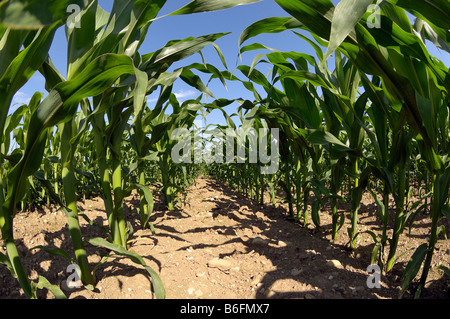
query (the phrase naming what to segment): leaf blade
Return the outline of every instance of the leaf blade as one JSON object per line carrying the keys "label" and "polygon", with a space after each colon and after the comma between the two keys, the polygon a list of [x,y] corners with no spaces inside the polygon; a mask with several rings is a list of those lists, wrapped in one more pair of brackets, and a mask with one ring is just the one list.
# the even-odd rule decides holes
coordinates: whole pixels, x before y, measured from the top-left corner
{"label": "leaf blade", "polygon": [[237,6],[242,5],[256,3],[262,0],[194,0],[189,3],[181,8],[168,15],[180,15],[196,13],[215,11],[227,9]]}
{"label": "leaf blade", "polygon": [[362,17],[367,10],[367,8],[374,0],[341,0],[336,7],[334,12],[333,17],[331,28],[329,44],[326,52],[324,58],[325,62],[331,54],[336,50],[348,35]]}

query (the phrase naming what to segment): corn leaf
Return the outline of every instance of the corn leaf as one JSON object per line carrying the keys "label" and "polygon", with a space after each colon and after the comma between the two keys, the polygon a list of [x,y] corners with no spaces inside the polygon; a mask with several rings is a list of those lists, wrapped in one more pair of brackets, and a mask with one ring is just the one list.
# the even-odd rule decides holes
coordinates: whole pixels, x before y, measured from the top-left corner
{"label": "corn leaf", "polygon": [[275,0],[283,9],[304,25],[306,29],[324,39],[329,39],[330,35],[331,22],[333,17],[334,7],[333,3],[329,0],[304,0],[300,1],[280,0]]}
{"label": "corn leaf", "polygon": [[314,225],[319,229],[321,228],[320,221],[320,210],[319,203],[318,201],[314,201],[312,205],[311,211],[311,215]]}
{"label": "corn leaf", "polygon": [[163,283],[161,279],[157,273],[150,267],[146,263],[142,257],[136,253],[127,250],[123,247],[119,245],[111,243],[102,238],[97,237],[97,238],[88,239],[89,243],[95,246],[103,247],[115,252],[116,254],[130,258],[133,262],[142,266],[148,271],[152,279],[152,283],[155,294],[158,299],[162,299],[165,298],[165,291]]}
{"label": "corn leaf", "polygon": [[0,263],[7,267],[7,268],[11,273],[14,277],[15,275],[14,268],[13,268],[11,263],[8,257],[4,254],[0,252]]}
{"label": "corn leaf", "polygon": [[419,271],[427,252],[427,244],[425,243],[418,247],[411,257],[403,273],[401,280],[401,284],[402,288],[400,294],[400,298],[404,294],[406,290]]}
{"label": "corn leaf", "polygon": [[[12,100],[14,95],[33,75],[41,66],[47,57],[50,46],[53,40],[54,34],[59,24],[54,24],[50,27],[38,30],[35,34],[32,42],[16,55],[12,58],[8,59],[11,61],[3,74],[0,74],[0,96],[3,96],[0,100],[0,127],[4,127],[4,123]],[[11,50],[10,44],[6,42],[5,45],[0,49],[2,53]],[[14,54],[12,51],[8,54]],[[7,42],[9,38],[6,39]]]}
{"label": "corn leaf", "polygon": [[140,212],[142,219],[142,227],[145,228],[147,224],[153,210],[154,204],[153,195],[151,191],[148,187],[139,184],[135,184],[134,186],[139,189],[143,192],[145,201],[147,206],[147,215],[143,217],[144,212]]}
{"label": "corn leaf", "polygon": [[331,133],[327,131],[317,130],[312,129],[310,130],[309,131],[309,136],[308,134],[307,139],[310,143],[315,144],[332,144],[336,145],[337,148],[342,151],[351,151],[351,149],[332,134]]}
{"label": "corn leaf", "polygon": [[183,40],[173,40],[168,42],[164,47],[153,53],[143,55],[142,58],[143,62],[140,69],[144,71],[149,70],[156,64],[169,64],[186,58],[198,52],[206,46],[210,44],[214,41],[230,33],[217,33],[198,37],[189,37]]}
{"label": "corn leaf", "polygon": [[281,79],[288,78],[293,79],[298,81],[302,81],[306,80],[316,86],[321,86],[325,88],[330,88],[330,86],[325,82],[323,78],[322,78],[316,74],[307,71],[301,70],[297,70],[299,71],[290,71],[284,74],[279,78]]}
{"label": "corn leaf", "polygon": [[16,29],[26,29],[35,30],[47,26],[49,26],[58,21],[65,21],[73,12],[68,9],[70,5],[73,5],[82,8],[87,4],[88,0],[60,0],[56,2],[52,0],[10,0],[0,4],[0,22],[6,26]]}
{"label": "corn leaf", "polygon": [[246,41],[251,38],[264,33],[279,33],[287,30],[299,28],[303,26],[297,19],[290,17],[269,17],[256,22],[247,27],[240,35],[238,43],[239,47]]}
{"label": "corn leaf", "polygon": [[95,60],[77,77],[74,80],[63,82],[56,86],[41,103],[33,114],[30,120],[28,131],[25,151],[20,161],[12,170],[8,175],[10,182],[8,186],[8,195],[9,205],[14,205],[23,193],[24,189],[23,184],[28,176],[34,173],[38,168],[42,160],[43,151],[45,147],[46,137],[43,133],[50,127],[71,119],[79,102],[86,97],[100,94],[113,83],[116,79],[124,74],[133,74],[135,70],[133,66],[132,61],[129,57],[111,54],[102,56]]}
{"label": "corn leaf", "polygon": [[32,285],[35,290],[40,289],[46,289],[50,291],[56,298],[57,299],[67,299],[66,295],[63,292],[60,288],[56,285],[51,284],[45,277],[39,275],[39,279],[38,283],[32,282]]}
{"label": "corn leaf", "polygon": [[197,13],[221,10],[231,8],[240,5],[249,4],[261,1],[262,0],[194,0],[189,3],[181,8],[168,15],[179,15]]}
{"label": "corn leaf", "polygon": [[445,274],[449,277],[450,277],[450,270],[447,266],[441,265],[440,265],[436,268],[442,270],[443,270]]}
{"label": "corn leaf", "polygon": [[446,30],[450,30],[450,2],[446,0],[388,0],[389,2],[405,9],[411,13],[442,28]]}
{"label": "corn leaf", "polygon": [[324,57],[324,61],[336,50],[352,30],[362,17],[367,10],[368,6],[374,1],[372,0],[341,0],[336,7],[334,11],[329,42],[327,50]]}
{"label": "corn leaf", "polygon": [[180,75],[180,78],[185,82],[191,86],[197,89],[203,93],[215,98],[214,94],[213,94],[207,86],[202,82],[200,77],[192,72],[192,71],[184,67]]}

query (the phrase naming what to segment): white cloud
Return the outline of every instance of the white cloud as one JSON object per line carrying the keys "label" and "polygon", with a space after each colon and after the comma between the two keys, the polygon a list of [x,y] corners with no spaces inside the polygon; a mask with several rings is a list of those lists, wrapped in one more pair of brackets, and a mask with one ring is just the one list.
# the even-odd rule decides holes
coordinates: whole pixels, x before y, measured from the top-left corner
{"label": "white cloud", "polygon": [[27,93],[20,91],[18,91],[14,96],[12,102],[13,105],[17,103],[18,104],[27,104],[30,102],[31,98]]}
{"label": "white cloud", "polygon": [[180,99],[192,96],[197,93],[195,92],[197,91],[192,90],[188,90],[186,91],[182,91],[175,93],[175,96]]}

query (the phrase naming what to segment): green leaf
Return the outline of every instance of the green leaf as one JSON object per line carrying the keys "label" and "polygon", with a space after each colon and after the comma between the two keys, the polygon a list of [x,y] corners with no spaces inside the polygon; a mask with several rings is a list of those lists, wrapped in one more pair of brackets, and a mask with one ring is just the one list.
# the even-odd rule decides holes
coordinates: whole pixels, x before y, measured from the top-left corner
{"label": "green leaf", "polygon": [[446,218],[450,220],[450,206],[448,205],[444,205],[442,208],[442,213]]}
{"label": "green leaf", "polygon": [[70,28],[66,26],[67,50],[67,76],[69,80],[76,75],[82,66],[86,64],[89,58],[94,59],[93,53],[100,44],[96,43],[104,31],[104,26],[108,23],[109,14],[100,7],[96,1],[92,1],[91,4],[80,12],[79,23],[80,28],[74,27]]}
{"label": "green leaf", "polygon": [[134,74],[135,70],[132,61],[130,57],[112,54],[108,54],[100,57],[89,64],[77,77],[70,81],[63,82],[57,85],[41,103],[31,117],[28,129],[25,151],[20,161],[12,170],[8,175],[8,196],[7,200],[10,207],[14,206],[25,190],[23,184],[28,176],[34,173],[40,166],[46,142],[46,134],[43,134],[48,128],[71,119],[76,111],[79,102],[83,99],[90,96],[96,96],[112,85],[117,78],[125,74]]}
{"label": "green leaf", "polygon": [[145,203],[147,207],[147,213],[144,217],[144,213],[141,208],[141,210],[140,215],[141,213],[142,227],[143,228],[145,228],[147,224],[153,210],[154,204],[153,195],[151,191],[148,187],[139,184],[135,184],[134,186],[142,191],[143,195],[144,195]]}
{"label": "green leaf", "polygon": [[[55,24],[50,27],[39,30],[34,34],[33,41],[13,57],[5,70],[3,74],[0,74],[0,96],[3,96],[0,100],[0,127],[4,128],[4,123],[7,116],[10,105],[14,95],[33,75],[41,66],[47,57],[48,55],[48,51],[52,42],[56,29],[59,25]],[[7,46],[0,49],[2,54],[6,51],[12,50],[10,49],[8,41],[12,40],[7,37],[5,45]],[[1,57],[6,61],[10,60],[3,56]],[[4,133],[2,128],[0,134]]]}
{"label": "green leaf", "polygon": [[440,265],[436,268],[442,270],[443,270],[446,275],[450,278],[450,270],[447,266],[441,265]]}
{"label": "green leaf", "polygon": [[312,205],[311,215],[313,222],[316,227],[316,228],[320,229],[321,228],[320,223],[320,210],[319,203],[318,201],[314,201]]}
{"label": "green leaf", "polygon": [[131,56],[136,56],[137,51],[145,39],[150,24],[157,19],[157,15],[166,2],[166,0],[156,0],[152,1],[138,0],[125,0],[123,1],[114,1],[111,13],[106,12],[99,6],[96,1],[87,8],[81,12],[80,28],[67,28],[66,30],[68,35],[69,45],[68,53],[69,57],[68,74],[69,79],[81,72],[92,60],[104,54],[115,53]]}
{"label": "green leaf", "polygon": [[213,43],[212,44],[221,61],[225,68],[226,69],[228,69],[225,58],[220,48],[217,44]]}
{"label": "green leaf", "polygon": [[294,31],[294,35],[295,34],[300,37],[300,38],[304,40],[312,46],[315,51],[317,56],[319,59],[319,61],[323,61],[323,53],[324,55],[322,48],[314,42],[305,36],[299,33]]}
{"label": "green leaf", "polygon": [[414,28],[414,30],[418,32],[422,37],[424,39],[430,40],[434,45],[442,50],[447,51],[445,52],[450,53],[450,46],[447,39],[450,37],[450,35],[446,36],[449,32],[447,30],[443,30],[439,29],[435,30],[430,24],[420,18],[416,18]]}
{"label": "green leaf", "polygon": [[251,38],[264,33],[278,33],[282,32],[286,30],[300,28],[303,26],[297,19],[290,17],[269,17],[256,22],[247,27],[240,35],[238,43],[239,47],[246,41]]}
{"label": "green leaf", "polygon": [[[8,136],[14,129],[18,127],[21,120],[24,115],[28,110],[28,108],[26,104],[22,105],[16,109],[13,114],[9,115],[5,122],[4,133],[3,131],[4,136]],[[36,94],[40,94],[40,98],[38,99],[42,98],[42,94],[38,92],[34,93]]]}
{"label": "green leaf", "polygon": [[244,46],[239,49],[239,54],[241,54],[248,51],[257,50],[263,50],[278,51],[277,49],[271,48],[260,43],[255,43],[248,45]]}
{"label": "green leaf", "polygon": [[310,143],[314,144],[318,144],[322,145],[332,143],[330,144],[335,144],[338,148],[339,150],[344,151],[351,151],[351,149],[328,131],[324,131],[311,129],[309,134],[307,137],[307,139]]}
{"label": "green leaf", "polygon": [[387,209],[384,204],[378,197],[375,192],[371,189],[369,189],[369,191],[372,195],[377,206],[378,215],[379,215],[381,221],[384,223],[386,218],[387,218],[386,211]]}
{"label": "green leaf", "polygon": [[401,283],[402,289],[400,293],[400,298],[404,293],[409,285],[416,276],[426,255],[427,251],[427,244],[425,243],[418,247],[411,257],[404,271],[401,279]]}
{"label": "green leaf", "polygon": [[368,7],[374,0],[341,0],[337,5],[333,15],[330,37],[329,44],[326,52],[323,61],[326,61],[331,54],[336,50],[345,39],[362,17],[366,12]]}
{"label": "green leaf", "polygon": [[145,101],[146,97],[148,78],[147,73],[144,72],[139,70],[140,69],[135,68],[136,81],[136,85],[134,90],[133,93],[133,108],[134,116],[131,125],[132,125],[136,122],[137,118],[138,115],[141,114]]}
{"label": "green leaf", "polygon": [[182,73],[181,71],[180,77],[184,82],[197,89],[203,93],[212,97],[215,98],[214,94],[212,93],[208,87],[204,84],[199,76],[195,74],[190,70],[186,68],[183,68]]}
{"label": "green leaf", "polygon": [[330,35],[331,22],[334,10],[335,9],[333,3],[329,0],[304,0],[300,1],[282,0],[275,0],[275,2],[283,8],[287,12],[305,25],[306,29],[316,34],[320,37],[328,40]]}
{"label": "green leaf", "polygon": [[194,0],[189,3],[183,7],[173,12],[168,15],[179,15],[197,13],[221,10],[231,8],[240,5],[249,4],[261,1],[262,0]]}
{"label": "green leaf", "polygon": [[438,205],[438,210],[441,210],[444,214],[445,212],[445,206],[448,210],[448,205],[446,207],[445,205],[449,197],[450,181],[450,166],[449,164],[441,175],[439,175],[437,182],[438,186],[437,195],[437,203],[433,203]]}
{"label": "green leaf", "polygon": [[62,74],[56,68],[50,58],[51,57],[47,57],[47,58],[39,69],[39,71],[44,77],[46,81],[45,86],[46,91],[50,91],[58,84],[66,80]]}
{"label": "green leaf", "polygon": [[146,54],[142,56],[143,61],[144,61],[140,69],[144,71],[149,70],[156,64],[171,63],[181,60],[190,56],[198,52],[206,46],[212,43],[216,40],[230,33],[218,33],[197,37],[189,37],[185,39],[181,40],[174,40],[170,41],[162,48],[155,52],[150,54]]}
{"label": "green leaf", "polygon": [[302,117],[309,128],[317,129],[321,126],[322,118],[320,111],[316,104],[315,100],[308,91],[308,86],[293,80],[287,77],[284,81],[284,86],[286,94],[289,99],[289,102],[294,108],[300,112]]}
{"label": "green leaf", "polygon": [[280,77],[280,79],[289,78],[298,81],[307,81],[311,83],[316,86],[320,86],[326,88],[330,88],[330,87],[321,77],[316,74],[303,70],[299,70],[297,71],[291,71],[287,72]]}
{"label": "green leaf", "polygon": [[32,284],[34,287],[34,289],[48,289],[56,298],[57,299],[67,299],[66,295],[63,292],[60,288],[56,285],[51,284],[45,277],[41,276],[39,276],[39,281],[38,283],[32,282]]}
{"label": "green leaf", "polygon": [[389,2],[405,9],[411,13],[442,28],[447,30],[450,29],[450,2],[446,0],[388,0]]}
{"label": "green leaf", "polygon": [[5,1],[5,3],[0,6],[0,22],[6,26],[16,29],[38,29],[42,27],[48,26],[58,21],[65,21],[74,12],[70,5],[81,9],[87,4],[87,0],[61,0],[57,1],[49,0],[16,0],[12,1]]}
{"label": "green leaf", "polygon": [[[378,253],[380,249],[381,245],[380,241],[379,241],[377,236],[373,231],[367,230],[360,233],[366,233],[370,235],[373,239],[375,244],[373,249],[372,252],[371,260],[371,264],[375,264],[375,263],[377,259]],[[359,233],[356,234],[356,235],[357,236]]]}
{"label": "green leaf", "polygon": [[103,247],[113,251],[117,254],[123,256],[127,257],[135,263],[143,266],[149,273],[152,279],[152,283],[155,294],[158,299],[162,299],[165,298],[165,291],[164,286],[161,279],[157,273],[150,267],[146,263],[141,256],[136,253],[128,251],[123,247],[119,245],[111,243],[102,238],[97,237],[88,240],[89,243],[95,246]]}
{"label": "green leaf", "polygon": [[7,268],[11,273],[15,278],[16,276],[14,270],[10,261],[8,257],[4,254],[0,252],[0,263],[6,266]]}

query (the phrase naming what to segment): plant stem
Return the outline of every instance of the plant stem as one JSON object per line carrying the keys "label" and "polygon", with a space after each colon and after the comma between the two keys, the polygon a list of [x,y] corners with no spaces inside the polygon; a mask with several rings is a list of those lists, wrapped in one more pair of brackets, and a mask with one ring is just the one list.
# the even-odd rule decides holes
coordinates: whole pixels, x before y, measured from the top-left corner
{"label": "plant stem", "polygon": [[440,193],[439,184],[439,179],[436,174],[432,174],[431,177],[433,188],[433,195],[431,205],[431,215],[432,223],[429,243],[427,253],[425,260],[422,274],[420,279],[419,284],[416,295],[420,295],[420,293],[424,286],[425,286],[431,264],[432,259],[434,252],[435,246],[437,242],[437,232],[438,222],[440,218],[441,214],[438,208],[438,194]]}
{"label": "plant stem", "polygon": [[[140,206],[141,212],[140,211],[141,217],[141,226],[143,229],[145,228],[147,223],[146,224],[145,218],[148,214],[148,204],[143,192],[144,191],[139,191],[140,193],[140,200],[141,208]],[[139,179],[139,183],[143,186],[145,186],[145,173],[143,169],[141,168],[140,167]],[[142,165],[142,164],[143,163],[139,164]]]}
{"label": "plant stem", "polygon": [[94,123],[93,128],[95,133],[94,138],[96,149],[97,160],[99,171],[99,175],[101,183],[102,195],[108,220],[108,222],[113,240],[114,244],[120,242],[117,235],[119,232],[114,216],[114,207],[112,195],[110,174],[107,168],[107,149],[106,144],[104,139],[105,131],[105,125],[104,114],[99,114],[94,117]]}
{"label": "plant stem", "polygon": [[[127,243],[125,223],[123,211],[122,179],[121,153],[120,146],[120,140],[114,137],[114,142],[112,148],[112,167],[113,171],[112,176],[112,182],[114,197],[114,222],[118,224],[114,226],[117,231],[114,235],[114,243],[121,245],[123,247],[127,248]],[[122,132],[120,129],[120,137]],[[119,135],[119,131],[115,134]]]}
{"label": "plant stem", "polygon": [[335,192],[333,192],[333,196],[330,200],[330,204],[332,209],[332,242],[335,242],[337,238],[338,224],[338,217],[339,217],[337,213],[337,201]]}
{"label": "plant stem", "polygon": [[[11,206],[7,201],[5,206],[4,205],[0,206],[0,218],[2,237],[7,251],[7,255],[10,261],[15,274],[27,298],[34,299],[35,297],[32,291],[31,285],[26,271],[22,263],[16,246],[14,241],[13,232],[13,217],[15,213],[14,206],[15,208],[14,202]],[[6,215],[5,211],[9,211],[12,215]],[[3,189],[0,189],[1,196],[3,197]],[[4,202],[2,197],[0,204]],[[5,208],[6,205],[9,209],[8,210]],[[1,182],[0,187],[2,187]]]}
{"label": "plant stem", "polygon": [[16,246],[12,237],[4,233],[2,228],[2,234],[3,238],[7,237],[4,241],[9,259],[20,284],[25,294],[28,299],[35,299],[27,273],[23,266]]}
{"label": "plant stem", "polygon": [[406,171],[405,167],[400,168],[398,184],[397,193],[395,197],[396,207],[396,212],[394,226],[394,232],[392,236],[389,254],[388,256],[387,265],[386,271],[390,271],[394,264],[396,251],[398,244],[399,238],[403,231],[405,221],[404,208],[405,189],[406,175]]}
{"label": "plant stem", "polygon": [[[358,214],[359,207],[360,205],[359,200],[359,195],[357,199],[356,196],[352,196],[352,208],[350,213],[351,219],[350,242],[350,248],[353,250],[357,249],[356,248],[356,236],[357,232]],[[352,163],[351,168],[352,169],[351,173],[357,176],[358,170],[358,162],[356,158],[355,158]],[[358,178],[354,178],[353,189],[352,191],[358,192],[359,180]],[[348,178],[351,180],[351,177]],[[351,182],[349,182],[350,186]],[[357,201],[359,202],[354,202]]]}
{"label": "plant stem", "polygon": [[70,142],[70,138],[72,137],[72,120],[63,125],[63,128],[61,142],[62,178],[65,200],[68,211],[66,212],[68,220],[69,231],[75,253],[76,259],[81,271],[81,279],[84,284],[94,284],[94,280],[91,272],[87,258],[87,254],[84,246],[80,227],[78,217],[77,200],[76,196],[74,171],[73,162],[73,157],[74,151]]}

